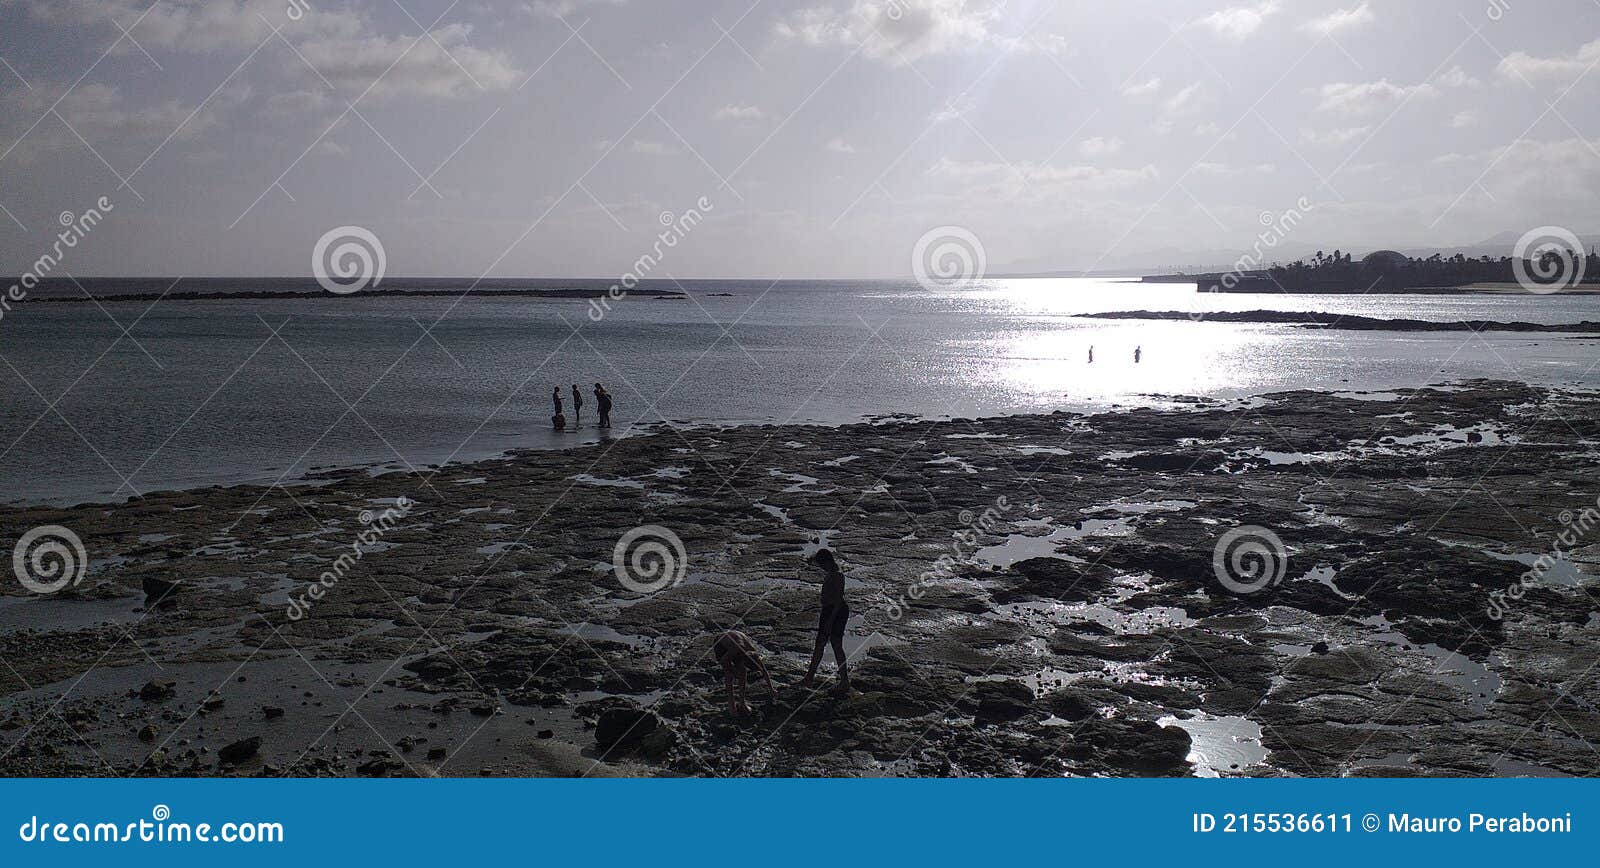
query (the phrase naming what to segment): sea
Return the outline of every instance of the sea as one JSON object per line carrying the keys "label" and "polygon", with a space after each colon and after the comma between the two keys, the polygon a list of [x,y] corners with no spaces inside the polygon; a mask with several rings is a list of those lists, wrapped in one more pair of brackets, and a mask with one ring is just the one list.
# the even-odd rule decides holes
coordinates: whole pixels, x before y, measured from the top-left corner
{"label": "sea", "polygon": [[[1232,399],[1292,389],[1377,392],[1479,377],[1579,388],[1600,387],[1600,335],[1312,330],[1291,325],[1207,323],[1206,312],[1268,310],[1331,312],[1381,318],[1563,322],[1600,320],[1600,296],[1513,294],[1451,295],[1198,295],[1191,286],[1102,279],[995,279],[941,287],[910,281],[649,281],[643,289],[684,292],[687,298],[668,300],[633,294],[604,299],[479,296],[467,280],[427,282],[452,294],[271,298],[271,294],[305,289],[305,281],[252,280],[246,288],[266,297],[222,300],[114,300],[15,304],[0,320],[0,504],[110,502],[153,491],[220,484],[289,482],[323,469],[352,466],[413,468],[489,457],[517,449],[560,449],[674,425],[854,423],[899,414],[939,419],[1164,405],[1183,395]],[[580,425],[552,431],[552,389],[559,387],[570,419],[574,383],[586,398]],[[1186,311],[1194,317],[1174,321],[1092,320],[1080,314],[1121,310]],[[601,382],[615,399],[611,432],[596,429],[592,391]],[[161,292],[163,282],[142,281],[121,291]],[[94,294],[116,295],[115,282],[101,281]],[[561,281],[541,281],[531,289],[562,288]]]}

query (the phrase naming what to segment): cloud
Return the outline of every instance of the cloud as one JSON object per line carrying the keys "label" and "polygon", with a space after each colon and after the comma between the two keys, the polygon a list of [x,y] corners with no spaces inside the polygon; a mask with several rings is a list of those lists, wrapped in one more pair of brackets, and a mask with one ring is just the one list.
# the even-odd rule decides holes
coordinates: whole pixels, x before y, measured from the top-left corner
{"label": "cloud", "polygon": [[1078,148],[1079,154],[1087,159],[1092,159],[1115,155],[1123,149],[1125,143],[1119,138],[1092,137],[1081,142]]}
{"label": "cloud", "polygon": [[1137,185],[1159,177],[1159,171],[1153,164],[1135,169],[1084,165],[1061,167],[1026,162],[1014,164],[977,161],[959,161],[943,158],[928,169],[927,176],[957,182],[965,186],[967,195],[986,194],[1014,197],[1029,193],[1047,196],[1066,191],[1108,191]]}
{"label": "cloud", "polygon": [[1330,36],[1374,22],[1375,16],[1367,2],[1362,2],[1358,6],[1348,9],[1339,9],[1325,16],[1313,19],[1302,25],[1302,29],[1323,36]]}
{"label": "cloud", "polygon": [[1162,86],[1162,79],[1157,76],[1144,82],[1136,84],[1131,84],[1123,88],[1122,95],[1135,98],[1153,95],[1159,92]]}
{"label": "cloud", "polygon": [[1319,131],[1311,129],[1304,129],[1300,131],[1301,139],[1310,143],[1322,145],[1341,145],[1370,134],[1373,128],[1369,126],[1338,128],[1325,131]]}
{"label": "cloud", "polygon": [[1435,82],[1444,87],[1459,88],[1476,88],[1481,86],[1482,82],[1478,79],[1467,74],[1461,66],[1457,65],[1436,78]]}
{"label": "cloud", "polygon": [[801,9],[776,24],[778,36],[814,46],[841,45],[859,49],[864,56],[896,66],[908,64],[922,57],[966,52],[988,47],[1007,51],[1060,53],[1066,49],[1065,40],[1053,34],[1034,34],[1021,38],[999,36],[990,29],[1000,12],[1000,6],[988,6],[976,0],[848,0],[847,6],[820,6]]}
{"label": "cloud", "polygon": [[[663,143],[651,140],[633,139],[630,144],[630,151],[637,154],[656,156],[667,155],[673,152]],[[605,143],[608,148],[610,143]]]}
{"label": "cloud", "polygon": [[1426,83],[1408,86],[1395,85],[1386,78],[1374,82],[1360,83],[1331,83],[1309,92],[1321,97],[1317,110],[1354,114],[1368,113],[1389,104],[1398,104],[1414,97],[1430,97],[1438,94],[1437,89]]}
{"label": "cloud", "polygon": [[550,18],[566,18],[585,6],[602,4],[617,5],[625,0],[536,0],[536,2],[523,4],[523,10],[537,17]]}
{"label": "cloud", "polygon": [[941,123],[960,119],[977,108],[977,98],[969,94],[961,94],[948,101],[944,107],[930,116],[930,120],[937,123]]}
{"label": "cloud", "polygon": [[1520,51],[1511,53],[1498,64],[1497,70],[1502,76],[1528,81],[1551,80],[1574,80],[1590,69],[1600,64],[1600,38],[1582,46],[1570,55],[1557,55],[1549,57],[1536,57]]}
{"label": "cloud", "polygon": [[842,138],[835,137],[827,142],[824,149],[829,152],[841,154],[851,154],[856,152],[856,148],[843,140]]}
{"label": "cloud", "polygon": [[[290,37],[316,33],[323,38],[355,37],[367,26],[361,14],[352,10],[319,8],[296,23],[285,16],[286,3],[275,0],[167,0],[155,4],[139,0],[37,0],[26,4],[29,13],[42,20],[102,27],[117,33],[116,26],[131,30],[136,40],[146,48],[193,54],[248,51],[271,36],[274,22]],[[119,46],[118,51],[137,51],[124,40]]]}
{"label": "cloud", "polygon": [[[460,22],[438,28],[420,40],[410,33],[392,38],[376,33],[376,23],[360,8],[326,8],[322,3],[298,21],[288,20],[282,0],[167,0],[154,4],[140,0],[44,0],[26,5],[31,16],[57,24],[78,24],[116,30],[114,25],[131,29],[136,40],[147,49],[199,55],[248,53],[271,38],[275,25],[306,61],[289,54],[282,62],[292,75],[306,80],[313,88],[329,82],[356,95],[372,87],[370,96],[380,98],[399,96],[456,97],[484,90],[504,90],[522,81],[523,75],[504,52],[479,48],[468,43],[473,28]],[[124,39],[118,51],[137,51]]]}
{"label": "cloud", "polygon": [[339,88],[378,99],[402,96],[419,96],[441,98],[462,97],[482,91],[504,91],[523,81],[524,75],[503,52],[477,48],[468,43],[472,28],[464,24],[453,24],[431,31],[431,38],[390,38],[384,37],[312,39],[299,47],[306,60],[304,74],[318,81],[325,79]]}
{"label": "cloud", "polygon": [[1215,34],[1221,37],[1239,40],[1249,37],[1259,30],[1267,17],[1279,11],[1280,5],[1276,0],[1265,0],[1254,5],[1225,8],[1199,19],[1198,23],[1208,28]]}
{"label": "cloud", "polygon": [[1458,113],[1453,117],[1450,125],[1454,129],[1463,129],[1477,124],[1480,119],[1479,112],[1472,110],[1466,110]]}
{"label": "cloud", "polygon": [[1202,84],[1197,82],[1185,87],[1164,102],[1163,107],[1168,114],[1177,114],[1199,108],[1206,102],[1207,94]]}
{"label": "cloud", "polygon": [[153,137],[161,139],[170,135],[177,140],[195,139],[221,124],[221,115],[247,102],[253,94],[248,86],[235,84],[220,91],[202,108],[175,99],[137,108],[127,106],[119,86],[84,82],[68,92],[66,85],[52,85],[35,82],[33,89],[11,91],[0,104],[6,107],[6,112],[20,118],[41,116],[52,107],[77,131],[92,139]]}
{"label": "cloud", "polygon": [[730,103],[725,105],[717,110],[714,115],[714,120],[756,120],[764,118],[765,114],[758,106],[750,105],[739,105]]}

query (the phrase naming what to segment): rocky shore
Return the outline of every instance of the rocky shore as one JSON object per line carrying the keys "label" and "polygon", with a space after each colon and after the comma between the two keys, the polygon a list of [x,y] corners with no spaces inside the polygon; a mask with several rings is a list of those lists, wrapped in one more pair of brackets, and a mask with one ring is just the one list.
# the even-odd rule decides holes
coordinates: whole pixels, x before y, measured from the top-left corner
{"label": "rocky shore", "polygon": [[[152,494],[121,505],[0,509],[0,540],[56,524],[80,536],[91,563],[80,584],[44,597],[7,581],[0,603],[0,773],[8,775],[1590,775],[1600,728],[1594,574],[1600,574],[1600,539],[1576,539],[1566,559],[1528,581],[1530,565],[1595,506],[1600,397],[1479,381],[1383,394],[1285,393],[1237,402],[1170,398],[1167,409],[938,421],[895,419],[853,426],[672,429],[562,452],[536,451],[414,474],[340,470],[280,488],[238,487]],[[816,620],[817,575],[802,570],[802,555],[820,543],[836,548],[850,575],[852,694],[799,688]],[[754,714],[731,717],[708,649],[714,634],[737,626],[763,646],[779,687],[775,700],[753,685]],[[687,568],[646,593],[616,575],[617,541],[644,525],[680,538]],[[1282,540],[1282,557],[1222,559],[1237,591],[1218,579],[1217,542],[1241,527]]]}

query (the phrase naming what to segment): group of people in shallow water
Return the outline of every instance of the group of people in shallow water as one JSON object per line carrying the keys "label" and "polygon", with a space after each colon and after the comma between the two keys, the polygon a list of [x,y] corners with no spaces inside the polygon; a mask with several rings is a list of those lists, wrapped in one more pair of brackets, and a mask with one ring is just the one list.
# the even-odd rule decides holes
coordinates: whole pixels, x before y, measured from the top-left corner
{"label": "group of people in shallow water", "polygon": [[[832,551],[824,547],[806,560],[822,574],[819,620],[815,642],[807,673],[798,686],[812,687],[826,647],[831,644],[838,669],[836,692],[844,694],[850,691],[849,669],[842,642],[851,612],[844,596],[845,577]],[[713,652],[722,669],[730,714],[749,712],[747,680],[751,669],[758,671],[764,680],[772,697],[777,696],[769,672],[762,659],[761,650],[749,636],[739,630],[730,630],[721,634],[713,643]]]}
{"label": "group of people in shallow water", "polygon": [[[1135,364],[1139,364],[1142,360],[1142,346],[1136,346],[1133,355],[1133,360]],[[1095,349],[1092,344],[1088,349],[1088,363],[1092,365],[1095,361]]]}
{"label": "group of people in shallow water", "polygon": [[[611,429],[610,415],[612,408],[612,398],[601,383],[594,383],[593,393],[599,414],[598,429]],[[568,425],[563,400],[563,389],[559,386],[554,386],[552,394],[554,413],[552,420],[553,428],[557,431],[564,431]],[[572,384],[571,389],[571,397],[573,409],[573,427],[577,428],[581,423],[581,415],[584,402],[582,392],[577,384]]]}

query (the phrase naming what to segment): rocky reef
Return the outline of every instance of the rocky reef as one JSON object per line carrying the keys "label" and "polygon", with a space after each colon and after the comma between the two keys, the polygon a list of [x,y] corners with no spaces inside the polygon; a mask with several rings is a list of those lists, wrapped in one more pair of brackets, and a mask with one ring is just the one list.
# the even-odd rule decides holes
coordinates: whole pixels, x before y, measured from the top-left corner
{"label": "rocky reef", "polygon": [[[344,470],[273,488],[243,486],[151,494],[123,504],[0,509],[0,539],[57,524],[81,536],[91,564],[78,585],[44,597],[7,583],[0,606],[0,772],[9,775],[1560,775],[1591,774],[1600,724],[1594,582],[1600,545],[1570,531],[1595,507],[1600,397],[1480,381],[1378,394],[1293,392],[1234,402],[1171,398],[1166,409],[810,427],[667,428],[590,447],[403,473]],[[818,578],[802,557],[819,545],[833,546],[846,568],[853,692],[833,691],[831,654],[819,687],[800,687],[817,620]],[[751,683],[752,714],[729,714],[710,641],[736,627],[763,646],[778,694]],[[667,540],[658,571],[640,574],[618,544],[638,527]],[[1568,555],[1529,572],[1556,545]]]}

